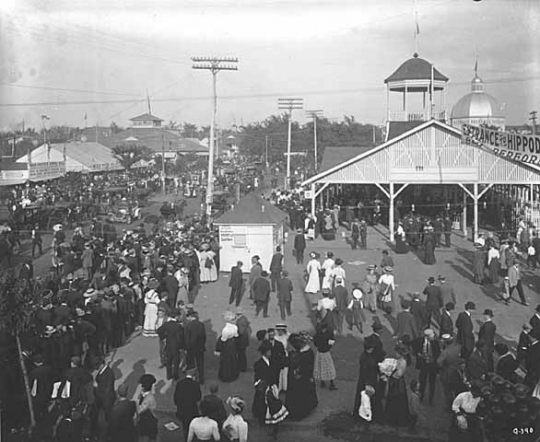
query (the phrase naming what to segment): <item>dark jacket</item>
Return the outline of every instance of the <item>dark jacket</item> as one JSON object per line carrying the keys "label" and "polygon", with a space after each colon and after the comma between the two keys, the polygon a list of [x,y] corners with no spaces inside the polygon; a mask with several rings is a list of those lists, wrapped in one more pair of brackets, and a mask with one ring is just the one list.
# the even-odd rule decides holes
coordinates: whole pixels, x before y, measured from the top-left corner
{"label": "dark jacket", "polygon": [[136,414],[136,405],[134,401],[126,400],[119,400],[114,404],[109,416],[108,427],[109,437],[111,441],[117,441],[121,440],[127,442],[136,442],[137,436],[133,419]]}
{"label": "dark jacket", "polygon": [[496,326],[491,320],[482,324],[479,330],[478,336],[478,340],[485,342],[486,346],[486,351],[490,352],[494,351],[495,340]]}
{"label": "dark jacket", "polygon": [[443,304],[440,286],[430,285],[425,287],[423,292],[426,296],[426,308],[431,309],[435,309],[442,308]]}
{"label": "dark jacket", "polygon": [[181,420],[198,416],[199,412],[197,404],[201,399],[202,396],[199,384],[193,378],[186,377],[177,383],[174,395],[174,400],[177,410],[176,416]]}
{"label": "dark jacket", "polygon": [[454,334],[454,330],[453,321],[450,315],[447,310],[443,309],[441,314],[440,323],[440,336],[445,335],[443,334],[448,334],[452,336]]}
{"label": "dark jacket", "polygon": [[306,242],[305,237],[303,233],[297,233],[294,239],[294,249],[302,251],[305,250],[306,246]]}
{"label": "dark jacket", "polygon": [[113,406],[116,399],[115,386],[115,376],[113,370],[107,366],[102,372],[97,374],[95,379],[97,385],[95,389],[95,395],[97,404],[105,410],[106,414],[109,414]]}
{"label": "dark jacket", "polygon": [[273,383],[275,375],[271,367],[261,358],[254,363],[254,382],[257,383],[257,381],[264,381],[267,385],[271,385]]}
{"label": "dark jacket", "polygon": [[471,380],[480,380],[485,373],[487,373],[487,369],[486,362],[483,355],[479,350],[475,350],[469,357],[467,361],[467,372]]}
{"label": "dark jacket", "polygon": [[270,359],[270,366],[273,371],[275,375],[274,381],[277,385],[279,378],[278,378],[280,370],[286,365],[286,356],[285,349],[282,343],[275,339],[271,343],[272,347]]}
{"label": "dark jacket", "polygon": [[221,429],[223,423],[227,417],[227,412],[223,400],[217,396],[213,394],[205,395],[202,400],[209,403],[211,406],[210,408],[211,410],[208,417],[212,419],[218,423],[218,428]]}
{"label": "dark jacket", "polygon": [[517,375],[514,371],[518,368],[518,364],[515,358],[512,354],[508,353],[508,354],[502,356],[498,361],[496,369],[496,373],[503,377],[504,379],[509,381],[513,383],[517,382]]}
{"label": "dark jacket", "polygon": [[395,334],[400,340],[404,336],[408,335],[411,340],[418,338],[420,334],[414,317],[410,311],[403,311],[397,314],[397,324]]}
{"label": "dark jacket", "polygon": [[229,283],[229,287],[236,289],[241,289],[243,281],[243,273],[240,267],[234,265],[231,269],[231,274]]}
{"label": "dark jacket", "polygon": [[181,324],[175,320],[173,321],[169,320],[159,327],[157,330],[160,339],[165,340],[165,351],[168,356],[171,357],[179,352],[180,349],[184,348],[184,330]]}
{"label": "dark jacket", "polygon": [[414,353],[416,357],[416,365],[417,369],[421,370],[430,366],[437,366],[437,361],[441,353],[439,344],[437,340],[432,340],[429,342],[431,353],[431,360],[427,361],[423,354],[424,352],[425,337],[420,337],[414,340],[413,340],[411,345]]}
{"label": "dark jacket", "polygon": [[417,326],[418,330],[421,331],[425,328],[427,320],[427,316],[426,311],[425,304],[422,300],[418,299],[413,299],[411,302],[411,312],[415,319]]}
{"label": "dark jacket", "polygon": [[33,369],[30,373],[30,388],[33,389],[34,382],[36,382],[37,392],[36,390],[35,400],[38,402],[43,403],[47,402],[51,399],[51,395],[53,390],[53,385],[56,379],[56,377],[53,368],[45,364],[43,364]]}
{"label": "dark jacket", "polygon": [[186,350],[191,351],[198,351],[202,352],[205,351],[206,337],[206,332],[204,324],[197,319],[192,320],[188,321],[185,327],[185,346]]}
{"label": "dark jacket", "polygon": [[337,285],[332,289],[332,293],[335,299],[336,303],[336,310],[344,314],[348,306],[349,302],[348,291],[343,285]]}
{"label": "dark jacket", "polygon": [[246,316],[242,315],[243,316],[237,317],[236,323],[238,330],[237,347],[241,349],[249,346],[249,342],[251,335],[251,330],[250,323]]}
{"label": "dark jacket", "polygon": [[269,269],[273,273],[277,273],[281,272],[282,268],[283,256],[280,252],[276,252],[272,257]]}
{"label": "dark jacket", "polygon": [[370,344],[374,349],[372,354],[376,362],[379,363],[383,361],[386,355],[383,346],[382,341],[379,335],[374,333],[365,338],[365,342]]}
{"label": "dark jacket", "polygon": [[285,277],[281,277],[277,282],[277,297],[278,303],[285,302],[292,302],[292,296],[293,286],[291,280]]}
{"label": "dark jacket", "polygon": [[256,279],[253,283],[252,290],[253,294],[253,298],[255,302],[264,302],[268,301],[271,290],[270,284],[268,280],[261,276]]}
{"label": "dark jacket", "polygon": [[474,347],[473,323],[470,316],[465,312],[461,312],[458,316],[455,324],[457,331],[456,339],[458,343],[465,347],[467,351],[471,352]]}

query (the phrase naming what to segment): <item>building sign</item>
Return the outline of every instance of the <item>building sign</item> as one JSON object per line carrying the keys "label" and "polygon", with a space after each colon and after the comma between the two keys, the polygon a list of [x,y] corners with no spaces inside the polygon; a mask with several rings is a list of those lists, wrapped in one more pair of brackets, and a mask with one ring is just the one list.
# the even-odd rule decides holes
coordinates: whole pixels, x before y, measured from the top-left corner
{"label": "building sign", "polygon": [[220,243],[228,242],[232,242],[234,237],[234,228],[231,226],[223,225],[219,227],[220,239]]}
{"label": "building sign", "polygon": [[508,159],[528,164],[532,164],[540,166],[540,136],[505,132],[467,124],[462,124],[462,142],[469,145],[480,145],[488,148],[496,155],[504,157]]}
{"label": "building sign", "polygon": [[47,163],[30,163],[29,172],[29,180],[41,180],[58,177],[59,176],[64,175],[66,170],[65,166],[65,162],[51,162]]}

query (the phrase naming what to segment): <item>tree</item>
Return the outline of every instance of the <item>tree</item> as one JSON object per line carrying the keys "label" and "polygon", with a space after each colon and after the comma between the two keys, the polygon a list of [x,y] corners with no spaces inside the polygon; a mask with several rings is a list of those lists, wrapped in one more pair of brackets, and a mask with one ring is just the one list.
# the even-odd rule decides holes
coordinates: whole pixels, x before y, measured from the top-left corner
{"label": "tree", "polygon": [[35,417],[32,402],[31,390],[21,342],[21,336],[29,333],[32,329],[33,319],[37,306],[34,288],[28,279],[17,278],[13,269],[0,274],[0,329],[15,339],[17,346],[20,365],[23,377],[26,396],[28,404],[30,423],[30,428],[35,427]]}
{"label": "tree", "polygon": [[180,125],[177,121],[173,120],[169,120],[169,121],[165,127],[166,129],[173,130],[178,130],[180,129]]}
{"label": "tree", "polygon": [[112,152],[114,156],[119,162],[122,167],[127,171],[129,171],[133,165],[137,163],[142,160],[148,161],[152,155],[152,151],[145,146],[137,145],[118,145],[112,148]]}

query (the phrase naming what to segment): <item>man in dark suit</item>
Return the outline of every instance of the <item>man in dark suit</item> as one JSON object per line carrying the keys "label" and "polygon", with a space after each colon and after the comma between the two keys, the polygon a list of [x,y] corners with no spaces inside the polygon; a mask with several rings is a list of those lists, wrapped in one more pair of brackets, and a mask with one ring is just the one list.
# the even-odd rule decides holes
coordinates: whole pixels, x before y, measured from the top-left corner
{"label": "man in dark suit", "polygon": [[182,326],[178,320],[180,313],[179,311],[175,310],[170,318],[157,329],[158,334],[160,339],[165,341],[165,346],[164,350],[166,355],[166,375],[168,379],[178,380],[179,376],[180,352],[184,347],[184,331]]}
{"label": "man in dark suit", "polygon": [[524,383],[531,389],[535,387],[539,380],[540,376],[540,344],[539,340],[540,336],[540,329],[533,329],[529,334],[531,339],[531,343],[529,347],[525,356],[525,368],[527,372]]}
{"label": "man in dark suit", "polygon": [[274,379],[274,372],[270,366],[271,348],[270,344],[267,340],[263,340],[258,350],[261,356],[254,364],[253,368],[254,372],[254,376],[255,396],[252,403],[252,413],[261,425],[265,425],[266,407],[266,388],[272,384]]}
{"label": "man in dark suit", "polygon": [[509,350],[507,344],[499,343],[495,345],[495,350],[499,357],[496,369],[496,373],[505,379],[513,383],[518,383],[517,375],[515,372],[519,365],[516,360],[513,354]]}
{"label": "man in dark suit", "polygon": [[137,436],[133,418],[136,416],[136,405],[134,401],[127,399],[128,391],[128,385],[122,384],[117,388],[118,398],[113,407],[110,414],[109,419],[108,433],[110,442],[114,441],[137,442]]}
{"label": "man in dark suit", "polygon": [[161,283],[164,290],[168,293],[167,302],[170,308],[172,309],[176,308],[176,304],[179,285],[178,281],[174,275],[174,268],[171,264],[167,264],[167,275],[163,279]]}
{"label": "man in dark suit", "polygon": [[475,341],[473,331],[473,323],[471,317],[471,312],[475,310],[475,304],[469,301],[465,305],[465,311],[460,313],[457,318],[455,323],[457,331],[456,337],[457,341],[462,347],[462,358],[467,359],[473,350]]}
{"label": "man in dark suit", "polygon": [[238,362],[238,367],[241,372],[247,371],[247,361],[246,350],[249,345],[251,335],[251,331],[250,322],[244,314],[243,308],[237,307],[236,312],[236,323],[238,330],[238,337],[236,341],[236,345]]}
{"label": "man in dark suit", "polygon": [[439,274],[438,278],[442,301],[443,305],[445,305],[449,302],[453,302],[455,306],[456,301],[455,292],[453,287],[447,280],[445,276]]}
{"label": "man in dark suit", "polygon": [[454,310],[454,303],[448,301],[442,310],[440,321],[440,337],[447,334],[453,337],[454,331],[453,321],[451,317],[450,312]]}
{"label": "man in dark suit", "polygon": [[269,328],[267,331],[267,339],[271,346],[270,367],[274,375],[273,382],[278,384],[279,380],[279,376],[281,369],[285,367],[286,363],[286,356],[285,349],[282,343],[275,339],[276,333],[274,328]]}
{"label": "man in dark suit", "polygon": [[269,269],[270,270],[270,274],[271,288],[272,292],[275,292],[277,283],[281,276],[281,272],[283,268],[283,255],[281,252],[281,247],[277,245],[276,252],[272,257]]}
{"label": "man in dark suit", "polygon": [[266,319],[268,316],[268,305],[271,288],[269,283],[267,279],[268,273],[265,271],[263,271],[260,276],[253,283],[252,289],[253,293],[253,298],[256,305],[256,313],[257,318],[261,310],[263,310],[263,315]]}
{"label": "man in dark suit", "polygon": [[198,404],[202,396],[199,384],[196,382],[195,377],[196,370],[193,368],[189,368],[186,373],[186,377],[177,383],[174,395],[174,402],[176,406],[176,416],[182,423],[184,436],[184,440],[187,440],[189,425],[193,419],[199,415]]}
{"label": "man in dark suit", "polygon": [[478,340],[484,342],[485,344],[484,358],[486,362],[486,367],[488,372],[493,372],[494,368],[493,355],[495,344],[496,325],[492,322],[493,316],[493,311],[489,309],[485,309],[483,313],[484,317],[484,322],[481,326],[478,333]]}
{"label": "man in dark suit", "polygon": [[420,334],[414,317],[410,311],[411,307],[411,302],[407,300],[403,300],[401,303],[402,310],[397,316],[397,325],[394,334],[400,341],[404,336],[408,336],[412,341],[420,337]]}
{"label": "man in dark suit", "polygon": [[534,330],[536,329],[540,331],[540,304],[536,307],[536,311],[535,313],[532,317],[529,322],[531,326],[532,330]]}
{"label": "man in dark suit", "polygon": [[253,300],[253,285],[256,279],[260,277],[263,270],[262,268],[262,264],[260,262],[260,258],[257,254],[251,258],[251,260],[252,266],[250,271],[249,280],[249,284],[250,292],[249,299]]}
{"label": "man in dark suit", "polygon": [[37,353],[33,358],[33,360],[35,367],[30,373],[30,386],[32,394],[36,419],[39,422],[43,416],[51,397],[56,376],[52,367],[44,363],[43,355]]}
{"label": "man in dark suit", "polygon": [[281,273],[281,278],[277,282],[277,299],[280,310],[281,319],[284,320],[286,319],[286,315],[291,316],[292,314],[291,307],[293,286],[291,281],[288,277],[288,273],[285,269]]}
{"label": "man in dark suit", "polygon": [[227,412],[223,401],[217,394],[219,390],[218,384],[214,381],[210,383],[209,390],[210,394],[203,397],[202,401],[207,402],[211,411],[208,417],[217,422],[218,424],[218,428],[221,429],[223,424],[227,417]]}
{"label": "man in dark suit", "polygon": [[[349,295],[341,277],[337,277],[335,286],[332,290],[332,294],[334,298],[336,303],[336,307],[334,310],[336,322],[335,326],[337,331],[341,334],[343,330],[343,324],[349,303]],[[360,289],[357,283],[353,283],[353,291],[356,289]],[[340,284],[337,282],[341,280]]]}
{"label": "man in dark suit", "polygon": [[429,277],[427,281],[428,283],[423,292],[426,296],[426,310],[427,316],[426,320],[427,324],[427,327],[431,327],[433,317],[438,325],[440,321],[440,310],[443,306],[442,298],[441,294],[441,290],[439,286],[435,285],[435,277]]}
{"label": "man in dark suit", "polygon": [[295,235],[293,248],[296,259],[297,264],[303,264],[304,260],[304,252],[306,248],[306,242],[304,234],[303,229],[299,228],[296,235]]}
{"label": "man in dark suit", "polygon": [[475,381],[482,380],[487,371],[486,360],[485,362],[484,356],[486,345],[483,341],[478,341],[475,346],[474,352],[472,352],[467,360],[467,370],[468,376],[471,381]]}
{"label": "man in dark suit", "polygon": [[426,319],[427,315],[424,301],[420,300],[420,292],[412,293],[411,308],[411,314],[414,316],[418,331],[421,332],[426,328]]}
{"label": "man in dark suit", "polygon": [[243,294],[244,286],[243,274],[242,270],[243,262],[241,261],[237,261],[237,265],[231,268],[231,274],[229,283],[229,287],[231,287],[231,291],[229,301],[229,305],[236,301],[236,307],[240,304]]}
{"label": "man in dark suit", "polygon": [[192,310],[188,315],[188,321],[185,327],[185,346],[187,354],[187,364],[188,368],[192,368],[196,367],[200,384],[204,384],[204,356],[206,340],[206,333],[204,324],[199,321],[198,313]]}
{"label": "man in dark suit", "polygon": [[104,359],[97,357],[94,362],[94,366],[99,366],[95,379],[95,390],[96,416],[98,423],[104,422],[108,423],[109,417],[116,399],[115,382],[115,376],[113,371]]}
{"label": "man in dark suit", "polygon": [[413,351],[416,357],[416,367],[419,371],[420,390],[421,400],[423,400],[426,386],[429,382],[429,404],[431,405],[433,401],[435,389],[437,372],[438,371],[437,360],[440,355],[440,347],[438,342],[435,338],[435,332],[431,329],[426,329],[424,332],[424,337],[419,337],[412,342]]}
{"label": "man in dark suit", "polygon": [[373,322],[372,327],[373,333],[366,338],[366,340],[369,340],[370,346],[373,347],[373,356],[378,364],[383,361],[385,357],[386,353],[383,347],[382,341],[380,337],[380,333],[383,329],[383,325],[378,322]]}
{"label": "man in dark suit", "polygon": [[445,334],[440,337],[443,344],[442,350],[437,360],[437,364],[439,368],[440,378],[445,395],[447,408],[450,409],[454,399],[454,395],[451,388],[451,381],[454,374],[458,369],[458,362],[460,358],[461,347],[450,334]]}

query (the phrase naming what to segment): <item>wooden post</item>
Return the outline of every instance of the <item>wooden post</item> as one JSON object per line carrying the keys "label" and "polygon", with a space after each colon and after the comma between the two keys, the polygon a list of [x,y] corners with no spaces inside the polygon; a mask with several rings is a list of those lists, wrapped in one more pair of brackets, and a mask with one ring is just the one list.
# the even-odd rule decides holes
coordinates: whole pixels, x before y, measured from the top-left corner
{"label": "wooden post", "polygon": [[316,192],[316,187],[314,183],[312,183],[311,186],[311,215],[314,216],[315,214],[316,201],[316,197],[315,190]]}
{"label": "wooden post", "polygon": [[389,186],[389,225],[390,241],[393,242],[394,240],[394,183],[390,183]]}
{"label": "wooden post", "polygon": [[479,226],[478,199],[479,201],[478,190],[478,183],[474,183],[473,185],[474,199],[474,214],[473,235],[473,242],[477,240],[479,236],[478,230]]}
{"label": "wooden post", "polygon": [[465,237],[467,237],[467,193],[464,189],[463,192],[463,202],[462,223],[462,231]]}

